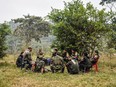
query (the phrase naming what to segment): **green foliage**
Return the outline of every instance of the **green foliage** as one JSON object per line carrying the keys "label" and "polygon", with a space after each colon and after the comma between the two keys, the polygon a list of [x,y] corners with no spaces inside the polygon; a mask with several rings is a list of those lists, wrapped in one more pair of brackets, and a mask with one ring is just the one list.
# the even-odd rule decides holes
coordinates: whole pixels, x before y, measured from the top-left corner
{"label": "green foliage", "polygon": [[46,36],[48,36],[48,33],[50,33],[50,27],[48,22],[44,20],[40,17],[36,16],[32,16],[29,15],[25,16],[23,17],[25,18],[20,18],[12,20],[16,23],[19,23],[19,25],[15,31],[14,32],[15,35],[19,37],[22,37],[26,42],[27,45],[31,40],[32,39],[34,38],[36,41],[39,41],[41,37]]}
{"label": "green foliage", "polygon": [[116,0],[101,0],[100,4],[102,5],[111,3],[116,2]]}
{"label": "green foliage", "polygon": [[109,25],[108,23],[109,19],[109,14],[105,12],[105,10],[104,9],[100,10],[95,9],[91,3],[88,3],[85,8],[83,4],[80,0],[73,1],[68,3],[65,3],[65,6],[63,10],[56,9],[52,9],[51,13],[47,16],[50,18],[53,23],[53,28],[54,34],[57,38],[55,42],[55,46],[66,49],[67,47],[70,48],[76,48],[81,55],[84,50],[91,52],[90,53],[92,54],[94,49],[99,46],[100,41],[98,40],[101,38],[109,31]]}
{"label": "green foliage", "polygon": [[6,34],[7,36],[10,32],[9,26],[5,23],[1,24],[0,25],[0,58],[3,58],[5,55],[4,51],[7,49],[6,44],[5,46]]}
{"label": "green foliage", "polygon": [[111,26],[110,27],[112,31],[109,35],[110,35],[109,38],[110,36],[108,43],[108,48],[112,48],[116,49],[116,17],[113,17],[111,21]]}
{"label": "green foliage", "polygon": [[108,36],[109,40],[107,44],[109,45],[108,46],[108,49],[112,48],[116,49],[116,43],[115,45],[116,41],[116,0],[101,0],[100,4],[106,6],[110,9],[109,14],[110,12],[110,27],[112,31],[112,32],[109,33],[109,38]]}

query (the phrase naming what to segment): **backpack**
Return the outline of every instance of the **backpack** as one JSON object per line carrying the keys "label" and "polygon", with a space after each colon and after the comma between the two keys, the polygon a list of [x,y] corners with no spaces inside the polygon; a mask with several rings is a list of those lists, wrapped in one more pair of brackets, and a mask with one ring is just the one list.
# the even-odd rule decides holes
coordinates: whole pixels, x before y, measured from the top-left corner
{"label": "backpack", "polygon": [[63,64],[63,60],[60,56],[56,56],[52,59],[53,61],[54,66],[55,65],[59,65]]}
{"label": "backpack", "polygon": [[55,56],[52,60],[53,61],[53,65],[51,66],[53,66],[55,70],[59,70],[62,69],[64,62],[63,63],[63,58],[59,56]]}
{"label": "backpack", "polygon": [[21,67],[22,66],[22,62],[23,56],[21,55],[19,55],[16,61],[16,63],[17,67]]}
{"label": "backpack", "polygon": [[79,68],[78,61],[76,59],[72,59],[70,62],[70,70],[71,72],[69,73],[74,74],[79,73]]}

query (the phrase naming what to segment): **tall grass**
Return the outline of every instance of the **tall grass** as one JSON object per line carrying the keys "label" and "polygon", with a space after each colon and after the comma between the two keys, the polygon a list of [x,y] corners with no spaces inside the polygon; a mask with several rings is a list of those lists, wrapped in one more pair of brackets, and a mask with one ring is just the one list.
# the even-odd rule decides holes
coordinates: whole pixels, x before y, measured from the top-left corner
{"label": "tall grass", "polygon": [[99,72],[97,73],[94,72],[94,69],[88,73],[81,73],[78,75],[72,75],[68,74],[66,70],[65,70],[64,74],[58,73],[56,73],[52,74],[51,72],[43,74],[39,73],[34,73],[31,71],[26,72],[23,70],[21,70],[15,66],[14,56],[10,55],[1,60],[0,61],[0,87],[116,87],[116,57],[112,58],[111,62],[107,57],[103,56],[100,58],[99,65]]}

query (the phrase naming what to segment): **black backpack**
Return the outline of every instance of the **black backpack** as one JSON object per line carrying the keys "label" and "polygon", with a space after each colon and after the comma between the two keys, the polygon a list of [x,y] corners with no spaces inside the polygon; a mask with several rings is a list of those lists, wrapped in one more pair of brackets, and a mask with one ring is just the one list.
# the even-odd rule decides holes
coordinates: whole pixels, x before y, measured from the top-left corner
{"label": "black backpack", "polygon": [[19,55],[16,61],[16,63],[17,67],[21,67],[22,66],[22,62],[23,56],[21,55]]}

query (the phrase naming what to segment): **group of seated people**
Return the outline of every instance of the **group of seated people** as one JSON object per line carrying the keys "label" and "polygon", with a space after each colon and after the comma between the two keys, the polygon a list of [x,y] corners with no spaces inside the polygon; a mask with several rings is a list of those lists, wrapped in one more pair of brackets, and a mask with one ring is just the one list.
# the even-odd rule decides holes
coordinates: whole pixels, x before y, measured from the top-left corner
{"label": "group of seated people", "polygon": [[[55,48],[53,53],[52,54],[51,58],[44,58],[44,54],[42,50],[40,48],[39,51],[37,53],[37,57],[35,62],[32,61],[31,53],[32,49],[31,47],[27,47],[29,48],[23,52],[21,52],[21,53],[17,59],[16,63],[17,67],[20,67],[21,69],[25,68],[26,70],[30,69],[35,72],[40,72],[42,73],[50,71],[53,73],[61,71],[59,72],[64,73],[65,68],[67,68],[67,72],[71,74],[78,74],[80,72],[87,72],[91,69],[94,64],[96,64],[99,58],[99,54],[97,50],[96,49],[94,55],[91,59],[88,55],[87,52],[84,52],[83,55],[83,59],[79,59],[79,56],[77,52],[73,50],[71,50],[71,54],[70,56],[66,50],[63,50],[63,53],[60,54],[58,51],[59,50]],[[50,69],[45,68],[45,66],[50,66]]]}

